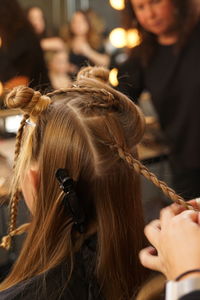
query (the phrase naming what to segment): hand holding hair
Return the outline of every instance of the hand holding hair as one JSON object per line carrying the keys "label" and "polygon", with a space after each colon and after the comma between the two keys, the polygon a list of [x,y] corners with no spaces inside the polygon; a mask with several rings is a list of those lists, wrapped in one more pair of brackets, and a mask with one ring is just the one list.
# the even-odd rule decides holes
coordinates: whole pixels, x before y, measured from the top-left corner
{"label": "hand holding hair", "polygon": [[[196,211],[187,210],[176,204],[175,204],[163,209],[161,212],[160,220],[154,220],[145,227],[145,234],[148,240],[154,246],[143,249],[140,253],[140,262],[146,267],[161,272],[166,276],[168,280],[173,280],[181,274],[189,270],[198,269],[200,268],[200,213]],[[197,276],[196,272],[188,274],[188,276]],[[194,201],[191,202],[194,206]]]}

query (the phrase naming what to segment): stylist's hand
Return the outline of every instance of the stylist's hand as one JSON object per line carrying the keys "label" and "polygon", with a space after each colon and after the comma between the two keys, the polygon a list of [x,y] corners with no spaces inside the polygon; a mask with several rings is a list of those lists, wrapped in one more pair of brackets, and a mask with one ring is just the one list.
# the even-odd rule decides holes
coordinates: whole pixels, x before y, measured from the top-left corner
{"label": "stylist's hand", "polygon": [[161,211],[160,220],[155,220],[145,227],[145,235],[153,247],[144,248],[140,253],[140,259],[142,264],[146,267],[161,272],[166,276],[168,280],[172,280],[185,271],[193,269],[200,268],[200,213],[194,211],[181,209],[179,205],[174,204]]}

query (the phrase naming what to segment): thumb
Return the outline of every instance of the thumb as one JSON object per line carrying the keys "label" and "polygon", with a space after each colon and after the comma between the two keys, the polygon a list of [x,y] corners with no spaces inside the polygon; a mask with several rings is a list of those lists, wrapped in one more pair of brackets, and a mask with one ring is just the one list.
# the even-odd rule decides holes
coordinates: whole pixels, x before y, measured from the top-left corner
{"label": "thumb", "polygon": [[160,260],[158,256],[156,254],[155,256],[156,250],[156,249],[152,247],[148,247],[143,249],[142,249],[139,254],[139,258],[142,265],[147,268],[157,271],[160,271],[161,269],[160,264]]}

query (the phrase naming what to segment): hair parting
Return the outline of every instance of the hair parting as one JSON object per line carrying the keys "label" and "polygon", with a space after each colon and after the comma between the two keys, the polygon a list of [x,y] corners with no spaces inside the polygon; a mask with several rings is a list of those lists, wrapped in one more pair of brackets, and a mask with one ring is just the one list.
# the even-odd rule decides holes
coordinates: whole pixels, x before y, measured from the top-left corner
{"label": "hair parting", "polygon": [[[106,300],[118,299],[123,300],[131,299],[135,291],[144,280],[146,272],[139,263],[138,252],[144,245],[142,206],[140,196],[140,173],[163,191],[169,198],[189,209],[192,208],[184,200],[139,162],[138,157],[137,146],[143,135],[145,126],[144,117],[139,108],[126,96],[110,87],[107,83],[109,71],[98,67],[89,67],[81,70],[73,87],[62,89],[43,95],[27,87],[17,88],[7,96],[6,101],[7,107],[19,107],[25,114],[17,136],[15,155],[15,173],[11,204],[9,234],[3,238],[0,246],[9,249],[12,237],[27,230],[27,235],[20,255],[9,276],[0,286],[1,291],[17,283],[37,275],[42,274],[60,264],[63,260],[67,261],[66,266],[66,278],[69,279],[73,270],[73,262],[74,254],[79,251],[85,240],[92,234],[97,233],[97,259],[95,267],[95,275],[105,295]],[[16,229],[17,207],[20,188],[20,181],[33,163],[37,163],[39,177],[38,184],[34,196],[34,212],[30,224],[25,224]],[[82,234],[75,231],[73,219],[62,203],[63,193],[56,178],[56,171],[61,168],[66,169],[69,176],[76,183],[75,190],[77,196],[83,206],[86,219],[86,231]],[[24,130],[25,123],[28,118],[36,124],[28,127]]]}

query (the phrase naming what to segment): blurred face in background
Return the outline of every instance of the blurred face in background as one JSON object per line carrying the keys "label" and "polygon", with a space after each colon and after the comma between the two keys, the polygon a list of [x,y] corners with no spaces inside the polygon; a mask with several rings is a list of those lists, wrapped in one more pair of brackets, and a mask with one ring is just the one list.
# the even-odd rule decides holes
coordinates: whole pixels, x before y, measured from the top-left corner
{"label": "blurred face in background", "polygon": [[43,13],[41,9],[37,7],[34,7],[30,9],[28,13],[28,18],[30,22],[34,28],[35,32],[38,34],[42,34],[44,32],[45,28],[45,22]]}
{"label": "blurred face in background", "polygon": [[76,12],[73,16],[71,20],[70,26],[71,30],[74,35],[83,36],[88,34],[89,30],[89,25],[87,20],[85,16],[80,12]]}
{"label": "blurred face in background", "polygon": [[130,0],[135,13],[137,19],[139,23],[145,30],[150,32],[158,36],[158,37],[164,35],[168,34],[174,30],[176,22],[175,13],[175,8],[173,4],[173,0]]}

